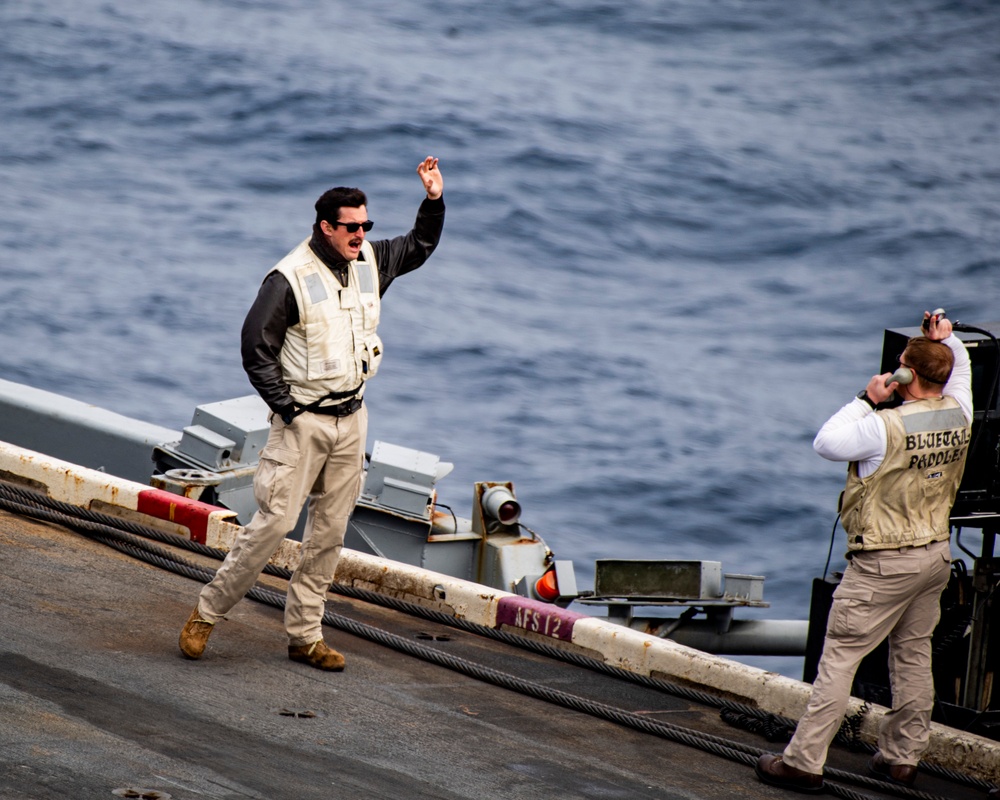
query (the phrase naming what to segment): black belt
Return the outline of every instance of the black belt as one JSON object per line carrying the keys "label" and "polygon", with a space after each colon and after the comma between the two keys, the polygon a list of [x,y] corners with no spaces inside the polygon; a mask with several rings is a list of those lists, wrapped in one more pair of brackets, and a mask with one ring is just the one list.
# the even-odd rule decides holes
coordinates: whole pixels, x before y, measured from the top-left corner
{"label": "black belt", "polygon": [[332,392],[307,405],[295,408],[286,418],[282,417],[285,424],[290,424],[295,417],[304,412],[309,412],[340,417],[350,416],[361,408],[363,397],[354,397],[339,404],[323,406],[321,404],[324,400],[338,399],[354,395],[361,389],[363,383],[354,389],[344,392]]}
{"label": "black belt", "polygon": [[318,414],[340,417],[350,416],[361,408],[363,403],[363,398],[354,398],[339,404],[324,406],[308,407],[303,410]]}

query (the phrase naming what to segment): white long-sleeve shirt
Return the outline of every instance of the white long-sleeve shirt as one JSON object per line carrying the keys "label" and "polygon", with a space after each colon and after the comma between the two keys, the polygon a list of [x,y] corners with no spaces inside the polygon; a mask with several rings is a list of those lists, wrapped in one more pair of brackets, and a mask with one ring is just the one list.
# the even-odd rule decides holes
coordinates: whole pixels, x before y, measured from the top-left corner
{"label": "white long-sleeve shirt", "polygon": [[[872,474],[880,465],[885,456],[887,444],[885,424],[867,402],[857,397],[836,413],[824,424],[815,437],[813,447],[818,454],[831,461],[858,461],[858,477],[864,478]],[[943,341],[954,353],[954,366],[950,377],[941,394],[953,397],[959,404],[967,420],[971,422],[973,415],[971,380],[971,364],[966,346],[953,334]]]}

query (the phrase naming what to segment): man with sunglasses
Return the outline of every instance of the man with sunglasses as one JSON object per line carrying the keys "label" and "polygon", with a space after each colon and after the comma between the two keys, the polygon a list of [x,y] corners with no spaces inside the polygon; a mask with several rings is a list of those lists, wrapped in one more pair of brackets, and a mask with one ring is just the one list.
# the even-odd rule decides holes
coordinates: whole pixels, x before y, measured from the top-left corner
{"label": "man with sunglasses", "polygon": [[254,478],[254,493],[260,509],[240,533],[213,581],[206,586],[180,635],[179,646],[186,658],[200,659],[214,625],[247,593],[282,540],[293,530],[306,499],[309,504],[299,563],[289,583],[284,619],[290,659],[332,672],[344,668],[344,656],[326,645],[322,632],[325,597],[334,576],[348,521],[360,491],[367,432],[367,410],[362,401],[366,382],[377,373],[383,349],[377,333],[381,296],[396,277],[419,268],[438,245],[444,221],[443,181],[437,159],[429,156],[416,168],[426,192],[412,230],[404,236],[369,242],[366,235],[372,228],[365,194],[356,188],[338,187],[325,192],[315,204],[316,218],[311,237],[300,243],[268,273],[244,322],[241,347],[244,367],[252,384],[271,410],[271,429]]}
{"label": "man with sunglasses", "polygon": [[[940,596],[950,577],[950,513],[964,470],[972,417],[971,367],[968,353],[942,312],[924,313],[924,336],[912,338],[898,360],[905,370],[873,376],[865,389],[824,424],[814,440],[814,449],[826,459],[849,462],[847,485],[841,500],[842,523],[848,538],[848,565],[834,595],[822,654],[809,704],[783,754],[762,754],[756,766],[757,775],[763,782],[806,793],[823,792],[823,769],[829,748],[846,712],[855,673],[862,659],[888,637],[893,708],[881,720],[877,752],[868,764],[871,775],[894,784],[913,786],[921,753],[927,748],[934,692],[931,665],[931,638],[940,616]],[[900,407],[875,409],[895,392],[904,400]]]}

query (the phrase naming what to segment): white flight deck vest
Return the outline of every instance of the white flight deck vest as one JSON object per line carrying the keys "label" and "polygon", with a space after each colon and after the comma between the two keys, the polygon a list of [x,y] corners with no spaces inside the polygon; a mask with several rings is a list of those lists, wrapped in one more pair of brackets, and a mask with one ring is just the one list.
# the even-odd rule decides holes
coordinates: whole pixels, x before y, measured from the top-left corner
{"label": "white flight deck vest", "polygon": [[875,472],[863,479],[858,476],[857,462],[851,462],[842,503],[842,524],[848,535],[849,551],[864,550],[897,549],[904,546],[921,546],[937,541],[947,541],[950,536],[950,513],[963,475],[970,436],[970,425],[957,401],[948,396],[905,403],[901,407],[876,411],[885,423],[887,438],[886,456]]}
{"label": "white flight deck vest", "polygon": [[[299,323],[288,328],[280,356],[283,378],[289,386],[293,398],[299,405],[308,405],[331,393],[344,393],[361,387],[354,396],[361,397],[364,390],[363,383],[376,374],[382,355],[382,344],[376,333],[380,312],[379,277],[374,251],[370,243],[364,240],[361,247],[363,258],[350,262],[347,272],[349,282],[344,287],[328,267],[312,252],[307,238],[278,263],[271,271],[279,271],[288,281],[296,299],[300,318]],[[331,400],[329,404],[344,402],[348,397]]]}

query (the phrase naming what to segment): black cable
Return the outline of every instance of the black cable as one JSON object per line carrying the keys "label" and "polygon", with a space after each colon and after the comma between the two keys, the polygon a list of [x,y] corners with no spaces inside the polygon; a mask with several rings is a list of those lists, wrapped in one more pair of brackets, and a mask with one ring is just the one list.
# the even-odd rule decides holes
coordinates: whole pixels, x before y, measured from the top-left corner
{"label": "black cable", "polygon": [[458,519],[456,514],[454,510],[449,506],[445,504],[437,502],[434,502],[434,509],[443,508],[450,512],[455,528],[455,532],[458,533]]}
{"label": "black cable", "polygon": [[962,527],[958,526],[956,529],[956,543],[960,550],[961,550],[974,561],[979,558],[976,554],[968,550],[963,544],[961,540],[961,535]]}
{"label": "black cable", "polygon": [[840,515],[838,511],[831,532],[831,536],[830,545],[826,562],[823,573],[822,579],[825,581],[832,557],[832,552],[834,545],[837,525],[840,519]]}
{"label": "black cable", "polygon": [[[435,649],[332,612],[328,609],[323,616],[324,623],[348,633],[492,684],[707,752],[751,766],[762,752],[758,748],[709,734],[697,732],[553,689]],[[147,541],[125,529],[148,531],[151,538],[210,554],[214,549],[168,533],[57,501],[35,492],[0,482],[0,506],[21,515],[51,521],[78,531],[119,551],[175,573],[204,583],[210,581],[216,571],[195,565]],[[888,787],[884,782],[829,767],[824,774],[829,778],[884,790]],[[284,608],[285,595],[258,583],[245,596],[278,608]],[[849,788],[829,783],[826,791],[847,800],[871,800]],[[918,800],[947,800],[910,789],[892,787],[895,793]],[[989,788],[989,784],[955,772],[973,785]],[[21,500],[35,496],[39,502],[32,506]],[[287,577],[291,571],[274,568],[274,574],[283,573]],[[79,512],[71,514],[56,510],[52,506]]]}
{"label": "black cable", "polygon": [[789,726],[776,715],[769,714],[764,718],[747,716],[740,711],[724,707],[720,713],[720,718],[728,724],[758,734],[771,743],[788,743],[794,733],[794,725]]}

